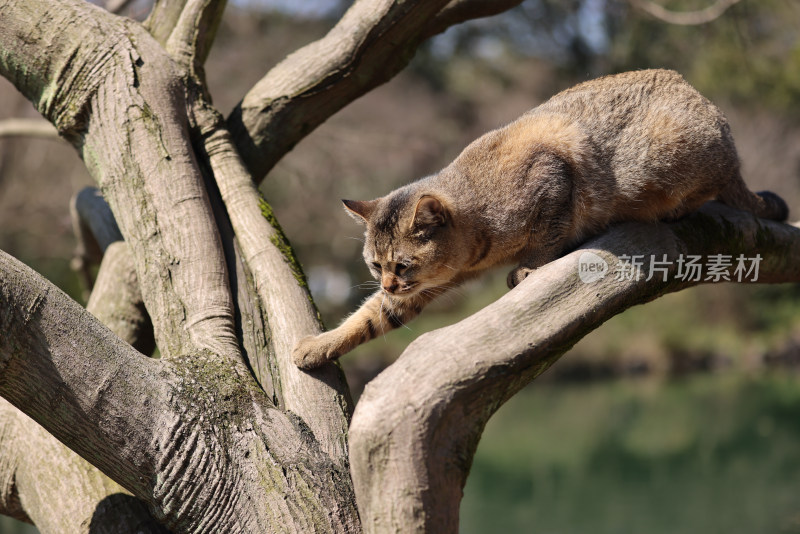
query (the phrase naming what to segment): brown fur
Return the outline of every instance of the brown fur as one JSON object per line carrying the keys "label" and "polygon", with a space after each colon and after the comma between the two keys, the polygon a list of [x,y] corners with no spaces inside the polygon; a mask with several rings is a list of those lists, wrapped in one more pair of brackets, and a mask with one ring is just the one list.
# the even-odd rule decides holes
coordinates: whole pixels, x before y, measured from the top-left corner
{"label": "brown fur", "polygon": [[372,201],[343,201],[350,214],[366,225],[364,259],[383,287],[337,329],[300,341],[292,356],[300,367],[314,367],[412,319],[436,295],[498,264],[519,264],[507,277],[512,288],[534,269],[554,259],[586,238],[619,221],[650,221],[679,218],[713,198],[769,219],[785,220],[788,214],[785,203],[775,195],[750,193],[740,176],[739,161],[727,121],[717,108],[672,71],[647,70],[604,77],[569,88],[505,127],[489,132],[472,143],[445,169]]}

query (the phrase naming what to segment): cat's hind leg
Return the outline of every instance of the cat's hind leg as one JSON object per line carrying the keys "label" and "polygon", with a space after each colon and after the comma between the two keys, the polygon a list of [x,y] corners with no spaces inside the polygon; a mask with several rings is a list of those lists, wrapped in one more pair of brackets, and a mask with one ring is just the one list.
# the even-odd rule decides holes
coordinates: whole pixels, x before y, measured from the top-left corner
{"label": "cat's hind leg", "polygon": [[790,211],[785,201],[774,193],[767,191],[755,193],[749,190],[738,173],[718,195],[718,200],[727,205],[748,211],[759,217],[782,222],[787,220]]}
{"label": "cat's hind leg", "polygon": [[558,258],[563,254],[565,247],[564,241],[558,238],[545,246],[539,246],[525,252],[520,259],[520,264],[509,272],[507,279],[507,284],[509,289],[513,289],[529,275],[538,268]]}

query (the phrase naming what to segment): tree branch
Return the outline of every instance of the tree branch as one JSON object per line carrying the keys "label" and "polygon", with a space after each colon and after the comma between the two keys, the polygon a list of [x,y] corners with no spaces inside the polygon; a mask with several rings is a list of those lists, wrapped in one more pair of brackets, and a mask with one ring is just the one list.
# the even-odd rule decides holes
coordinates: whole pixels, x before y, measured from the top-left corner
{"label": "tree branch", "polygon": [[425,32],[425,37],[431,37],[444,31],[451,26],[473,19],[492,16],[506,11],[522,3],[522,0],[453,0],[439,12],[427,26]]}
{"label": "tree branch", "polygon": [[46,430],[150,505],[157,518],[179,533],[201,531],[210,525],[222,532],[358,532],[359,524],[347,470],[323,452],[304,424],[295,416],[275,409],[249,375],[239,375],[228,360],[206,352],[199,356],[156,361],[143,356],[123,342],[51,284],[14,259],[0,251],[0,394],[43,426]]}
{"label": "tree branch", "polygon": [[129,247],[122,241],[117,241],[108,246],[102,260],[95,285],[87,304],[87,310],[100,320],[118,336],[146,356],[151,356],[155,348],[152,323],[144,305],[137,278],[133,260]]}
{"label": "tree branch", "polygon": [[[57,440],[32,420],[4,400],[0,400],[0,419],[3,429],[0,433],[0,466],[3,470],[1,478],[12,482],[2,494],[3,513],[23,519],[28,517],[42,532],[63,532],[100,534],[134,530],[144,533],[163,533],[167,531],[150,514],[145,505]],[[145,354],[150,354],[154,346],[152,327],[141,300],[132,260],[126,243],[118,241],[107,247],[94,290],[86,309],[123,339]],[[53,477],[52,472],[58,472],[59,476]]]}
{"label": "tree branch", "polygon": [[[413,56],[416,49],[425,38],[444,29],[448,23],[460,22],[469,17],[498,12],[489,2],[476,0],[449,3],[445,0],[409,0],[402,2],[387,0],[358,0],[325,37],[293,53],[267,73],[245,96],[229,117],[227,121],[236,146],[247,168],[258,184],[273,166],[301,139],[341,108],[373,88],[386,82],[405,67]],[[504,0],[498,3],[507,6],[515,2]]]}
{"label": "tree branch", "polygon": [[169,38],[176,26],[189,0],[155,0],[151,12],[143,23],[143,27],[148,31],[159,44],[165,47]]}
{"label": "tree branch", "polygon": [[49,139],[60,139],[58,132],[51,123],[40,119],[25,119],[17,118],[15,119],[7,119],[0,121],[0,138],[5,137],[20,137],[24,136],[31,137],[37,137]]}
{"label": "tree branch", "polygon": [[91,270],[92,265],[99,265],[106,248],[112,243],[123,239],[110,208],[97,188],[88,187],[83,189],[73,196],[70,203],[70,215],[76,242],[76,246],[71,263],[71,268],[78,274],[84,289],[84,299],[88,300],[89,293],[94,285]]}
{"label": "tree branch", "polygon": [[159,406],[168,406],[167,385],[158,362],[145,357],[123,342],[67,296],[28,268],[4,253],[0,252],[0,348],[0,394],[43,426],[61,441],[138,495],[148,495],[149,475],[156,471],[149,435],[137,430],[158,427]]}
{"label": "tree branch", "polygon": [[203,66],[210,50],[226,5],[226,0],[188,0],[179,17],[166,43],[166,51],[193,76],[204,89],[205,87],[205,76]]}
{"label": "tree branch", "polygon": [[42,532],[67,532],[77,534],[115,534],[119,532],[135,532],[143,534],[166,534],[167,530],[151,516],[143,502],[133,497],[125,490],[62,444],[40,426],[4,400],[0,398],[0,466],[4,480],[10,481],[17,509],[9,509],[5,500],[0,513],[33,523]]}
{"label": "tree branch", "polygon": [[714,21],[720,17],[731,7],[742,0],[717,0],[712,4],[705,8],[700,10],[685,12],[676,12],[668,10],[661,6],[649,0],[629,0],[630,3],[637,8],[662,21],[672,24],[679,25],[701,25]]}
{"label": "tree branch", "polygon": [[193,106],[192,120],[197,126],[202,143],[201,151],[208,160],[246,263],[254,280],[257,293],[266,312],[271,331],[277,369],[275,387],[280,390],[281,407],[300,416],[311,429],[325,451],[336,461],[346,462],[347,454],[346,438],[352,401],[344,377],[338,364],[330,363],[310,374],[298,369],[291,360],[291,349],[300,338],[321,332],[321,326],[301,269],[269,205],[260,196],[250,175],[244,167],[219,114],[199,100]]}
{"label": "tree branch", "polygon": [[[384,532],[398,530],[447,533],[458,531],[458,506],[477,443],[487,420],[501,404],[551,365],[580,338],[626,308],[699,283],[676,279],[677,259],[682,253],[710,257],[716,254],[762,256],[757,281],[770,283],[800,281],[800,228],[763,220],[716,203],[674,224],[623,224],[586,244],[582,248],[539,269],[515,289],[491,305],[459,323],[421,336],[406,349],[397,362],[367,385],[354,414],[351,429],[351,463],[360,513],[367,532]],[[671,263],[666,282],[659,273],[650,280],[617,280],[614,274],[623,255],[661,258],[665,254]],[[611,274],[591,283],[583,283],[577,274],[582,255],[589,252],[607,263]]]}
{"label": "tree branch", "polygon": [[[180,75],[162,49],[138,24],[77,0],[64,0],[55,11],[47,0],[6,3],[0,10],[0,73],[7,77],[81,152],[88,169],[100,185],[129,247],[133,250],[142,293],[153,321],[160,350],[165,357],[194,352],[203,347],[236,360],[241,357],[235,335],[232,302],[221,242],[187,132],[184,87]],[[32,69],[38,76],[27,75]]]}

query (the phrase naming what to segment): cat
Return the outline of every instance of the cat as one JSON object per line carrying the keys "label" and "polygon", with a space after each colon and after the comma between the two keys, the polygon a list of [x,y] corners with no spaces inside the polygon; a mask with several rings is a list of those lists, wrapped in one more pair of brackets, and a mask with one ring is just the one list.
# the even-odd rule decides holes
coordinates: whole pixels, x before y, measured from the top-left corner
{"label": "cat", "polygon": [[415,318],[429,301],[445,291],[499,264],[517,264],[506,280],[512,289],[530,273],[616,222],[673,220],[688,214],[713,198],[764,218],[783,221],[789,216],[785,202],[774,193],[752,193],[742,180],[738,157],[727,121],[719,109],[687,83],[676,71],[645,70],[608,76],[585,82],[563,91],[506,126],[489,132],[473,142],[446,168],[372,201],[342,201],[348,213],[366,226],[363,258],[382,288],[334,330],[302,339],[293,350],[293,360],[300,368],[313,368]]}

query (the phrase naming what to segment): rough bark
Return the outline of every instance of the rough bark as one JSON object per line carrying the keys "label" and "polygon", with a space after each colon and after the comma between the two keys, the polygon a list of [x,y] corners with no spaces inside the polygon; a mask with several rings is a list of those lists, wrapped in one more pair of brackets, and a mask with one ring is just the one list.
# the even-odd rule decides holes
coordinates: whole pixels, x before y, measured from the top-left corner
{"label": "rough bark", "polygon": [[2,513],[36,525],[42,534],[114,534],[122,532],[135,532],[144,534],[168,532],[151,516],[145,504],[108,478],[85,460],[56,440],[53,436],[6,401],[0,399],[0,471],[4,476],[0,499]]}
{"label": "rough bark", "polygon": [[0,394],[43,426],[47,431],[148,504],[155,517],[177,532],[293,532],[316,531],[349,532],[358,530],[358,521],[347,472],[327,456],[299,418],[276,409],[249,377],[238,374],[231,362],[206,352],[189,357],[158,361],[146,358],[118,338],[56,288],[5,254],[0,253],[0,326],[6,334],[0,342]]}
{"label": "rough bark", "polygon": [[[48,2],[7,2],[0,6],[0,21],[14,21],[0,31],[0,70],[76,145],[103,191],[136,262],[136,272],[164,360],[152,363],[97,326],[71,302],[37,278],[8,258],[2,278],[9,292],[3,295],[3,319],[16,326],[0,351],[9,361],[3,379],[15,380],[11,389],[2,393],[60,439],[147,502],[158,518],[179,531],[354,531],[358,523],[342,445],[335,461],[325,454],[306,423],[290,413],[276,410],[267,396],[257,388],[240,358],[223,248],[188,130],[185,78],[155,42],[133,22],[114,18],[82,2],[65,2],[54,10]],[[64,348],[58,371],[46,366],[53,344],[37,345],[34,341],[57,329],[58,321],[41,320],[36,331],[21,310],[44,301],[54,305],[41,308],[52,314],[63,314],[92,330],[73,324],[70,333],[91,344]],[[57,406],[53,393],[67,398],[111,395],[111,406],[99,402],[94,411],[75,400],[73,413],[52,413],[26,400]],[[34,385],[9,370],[24,360],[23,375],[50,374]],[[126,424],[110,425],[108,419],[121,417],[117,402],[131,406]],[[25,73],[38,61],[42,76],[32,81]],[[347,408],[329,397],[343,419]],[[80,362],[88,353],[101,361]],[[57,381],[71,372],[74,381]],[[40,387],[47,387],[52,396],[43,395]]]}
{"label": "rough bark", "polygon": [[[7,2],[2,9],[3,21],[24,21],[28,24],[5,25],[0,22],[1,71],[79,150],[91,173],[97,180],[134,255],[142,291],[148,306],[162,354],[169,356],[190,352],[193,347],[207,348],[220,354],[237,354],[231,298],[222,250],[211,210],[186,131],[185,101],[178,73],[160,48],[138,23],[111,15],[99,8],[75,2]],[[33,80],[26,75],[34,64],[44,75]]]}
{"label": "rough bark", "polygon": [[[544,267],[496,303],[456,325],[423,336],[367,388],[352,421],[348,464],[349,391],[335,364],[309,374],[296,370],[288,359],[294,341],[320,327],[286,237],[254,184],[302,137],[344,105],[403,69],[421,40],[457,22],[507,9],[517,0],[357,1],[328,35],[285,59],[260,81],[225,122],[211,105],[201,71],[225,2],[212,0],[158,1],[144,26],[77,0],[0,0],[0,69],[80,153],[105,197],[90,192],[77,199],[78,230],[86,235],[85,257],[105,255],[89,306],[96,318],[25,266],[0,251],[0,395],[43,427],[43,431],[6,404],[0,405],[0,511],[36,523],[53,532],[82,532],[100,520],[108,532],[129,530],[137,520],[158,532],[154,518],[174,532],[359,532],[400,531],[455,532],[462,489],[483,425],[501,403],[541,372],[586,333],[625,308],[690,285],[660,280],[577,282],[576,252]],[[761,281],[800,280],[798,230],[715,206],[674,225],[625,225],[586,246],[611,264],[620,254],[762,253]],[[35,444],[61,459],[46,463],[23,459],[24,445]],[[155,340],[163,359],[147,358]],[[101,471],[133,495],[126,497]],[[46,469],[58,466],[58,482]],[[54,439],[83,457],[81,461]]]}
{"label": "rough bark", "polygon": [[260,196],[250,176],[242,164],[219,115],[199,102],[192,113],[205,131],[203,153],[208,160],[234,229],[245,262],[249,268],[273,334],[272,340],[284,407],[302,417],[332,456],[345,462],[347,454],[345,437],[349,420],[349,407],[344,414],[341,408],[351,404],[338,364],[331,363],[311,373],[302,372],[291,361],[291,350],[295,343],[304,336],[319,333],[321,325],[306,284],[304,276],[269,206]]}
{"label": "rough bark", "polygon": [[[539,269],[516,288],[491,305],[459,323],[418,337],[404,352],[396,363],[367,385],[354,414],[350,433],[352,473],[365,532],[458,532],[458,506],[474,452],[486,421],[507,399],[542,372],[586,334],[626,308],[697,283],[675,280],[678,255],[761,255],[759,283],[800,282],[800,228],[766,221],[718,204],[713,204],[675,224],[628,224],[617,227],[574,252]],[[659,261],[665,253],[672,264],[665,283],[660,274],[649,280],[617,280],[614,273],[623,255],[655,256]],[[612,273],[593,283],[583,283],[578,276],[579,257],[587,250],[606,260]]]}
{"label": "rough bark", "polygon": [[[42,534],[76,533],[109,534],[121,532],[161,533],[167,530],[152,517],[145,505],[82,458],[58,441],[41,427],[3,399],[0,404],[0,468],[4,481],[0,502],[2,512],[15,518],[34,523]],[[152,327],[144,310],[128,248],[123,242],[117,242],[107,250],[87,310],[109,327],[121,338],[142,352],[151,353],[153,348]]]}

